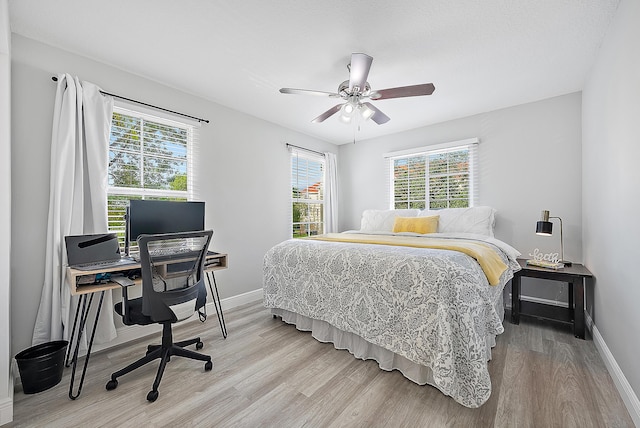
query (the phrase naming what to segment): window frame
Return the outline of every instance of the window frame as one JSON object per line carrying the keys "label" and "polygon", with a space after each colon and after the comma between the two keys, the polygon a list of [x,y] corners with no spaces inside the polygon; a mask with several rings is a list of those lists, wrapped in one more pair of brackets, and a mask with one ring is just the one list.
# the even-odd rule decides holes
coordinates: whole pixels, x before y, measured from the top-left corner
{"label": "window frame", "polygon": [[[477,179],[478,163],[478,152],[479,138],[469,138],[471,139],[462,140],[405,150],[382,154],[386,160],[387,174],[387,193],[390,209],[396,209],[395,192],[395,173],[394,164],[396,160],[407,159],[413,159],[423,157],[425,162],[424,195],[424,208],[417,209],[436,210],[450,207],[451,201],[460,199],[451,198],[447,197],[443,202],[446,202],[447,207],[439,207],[431,208],[430,189],[429,183],[430,179],[429,170],[429,156],[466,150],[468,150],[468,197],[467,199],[468,207],[472,207],[477,204],[478,194]],[[408,198],[407,201],[408,208],[411,208],[411,202],[423,202],[422,199],[418,200],[412,200]],[[443,175],[452,175],[449,172]]]}
{"label": "window frame", "polygon": [[[155,189],[136,187],[112,186],[107,180],[107,199],[108,231],[117,233],[122,248],[125,248],[125,223],[124,216],[126,208],[115,210],[110,201],[113,196],[126,198],[155,199],[194,201],[197,197],[194,182],[194,161],[197,157],[195,153],[198,146],[197,142],[199,123],[172,119],[162,114],[158,114],[141,106],[133,106],[118,102],[114,107],[112,114],[122,114],[144,120],[141,130],[143,130],[145,122],[153,122],[172,127],[177,127],[186,130],[186,162],[187,190]],[[107,150],[111,153],[111,128],[109,134],[109,146]],[[140,165],[144,160],[144,154],[140,159]],[[109,164],[107,168],[109,174]]]}
{"label": "window frame", "polygon": [[[289,190],[290,194],[289,209],[289,218],[291,238],[297,238],[306,237],[324,233],[325,227],[325,220],[324,216],[326,200],[326,161],[324,155],[318,154],[302,149],[290,148],[289,171],[290,171]],[[301,158],[320,164],[321,172],[320,191],[317,193],[322,197],[318,199],[310,198],[294,198],[294,159]],[[319,209],[320,221],[306,221],[294,222],[294,204],[319,205]],[[306,226],[306,234],[294,234],[294,228],[296,224],[302,226]],[[316,230],[311,225],[320,226]],[[316,184],[314,183],[306,187],[307,189]],[[307,175],[309,169],[307,168]]]}

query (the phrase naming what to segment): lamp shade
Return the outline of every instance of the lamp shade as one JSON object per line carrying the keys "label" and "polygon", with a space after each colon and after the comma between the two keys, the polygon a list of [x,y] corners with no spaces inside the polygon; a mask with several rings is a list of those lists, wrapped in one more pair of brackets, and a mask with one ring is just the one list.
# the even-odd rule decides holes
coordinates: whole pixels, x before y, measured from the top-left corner
{"label": "lamp shade", "polygon": [[536,225],[536,234],[541,235],[549,236],[552,235],[552,228],[553,224],[551,222],[547,221],[538,221]]}

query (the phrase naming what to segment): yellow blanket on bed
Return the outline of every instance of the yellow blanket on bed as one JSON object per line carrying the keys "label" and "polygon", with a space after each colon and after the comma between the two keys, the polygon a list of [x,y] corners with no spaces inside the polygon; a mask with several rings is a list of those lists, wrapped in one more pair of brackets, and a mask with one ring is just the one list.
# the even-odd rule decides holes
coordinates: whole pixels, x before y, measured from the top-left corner
{"label": "yellow blanket on bed", "polygon": [[495,250],[488,245],[480,242],[462,239],[446,238],[426,238],[410,236],[399,236],[360,234],[336,233],[330,233],[308,238],[309,239],[326,241],[371,244],[439,249],[458,251],[468,255],[477,260],[491,285],[498,285],[500,277],[507,267]]}

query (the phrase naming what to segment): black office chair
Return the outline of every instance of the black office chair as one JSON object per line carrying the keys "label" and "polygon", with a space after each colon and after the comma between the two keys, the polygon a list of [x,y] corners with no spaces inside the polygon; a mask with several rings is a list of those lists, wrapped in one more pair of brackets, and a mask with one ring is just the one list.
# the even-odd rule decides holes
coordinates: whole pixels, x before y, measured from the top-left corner
{"label": "black office chair", "polygon": [[154,323],[163,324],[162,345],[150,345],[144,357],[111,375],[111,379],[106,385],[107,390],[114,390],[118,384],[117,378],[159,358],[160,362],[152,389],[147,396],[148,401],[154,402],[158,396],[158,388],[166,365],[172,354],[206,362],[204,370],[209,372],[213,366],[210,356],[183,348],[195,343],[197,350],[204,346],[200,338],[173,343],[171,324],[190,317],[206,304],[206,290],[203,266],[213,231],[203,231],[154,235],[141,235],[138,240],[142,278],[142,298],[128,299],[127,287],[123,287],[123,301],[116,304],[115,309],[126,325],[146,325]]}

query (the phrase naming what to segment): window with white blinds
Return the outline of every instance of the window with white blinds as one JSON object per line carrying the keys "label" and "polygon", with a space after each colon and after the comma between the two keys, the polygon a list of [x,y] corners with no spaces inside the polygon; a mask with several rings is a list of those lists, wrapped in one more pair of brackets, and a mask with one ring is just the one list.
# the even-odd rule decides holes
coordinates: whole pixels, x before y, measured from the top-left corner
{"label": "window with white blinds", "polygon": [[414,208],[435,210],[445,208],[469,207],[474,205],[476,196],[477,147],[478,139],[471,139],[456,142],[404,151],[385,154],[388,159],[389,173],[389,185],[390,205],[392,209]]}
{"label": "window with white blinds", "polygon": [[292,234],[293,238],[322,234],[324,230],[324,199],[325,165],[324,157],[303,151],[291,149],[291,208]]}
{"label": "window with white blinds", "polygon": [[193,196],[192,155],[195,138],[195,126],[118,107],[114,107],[109,144],[108,189],[108,214],[109,230],[117,233],[122,245],[124,245],[126,208],[130,199],[190,200]]}

